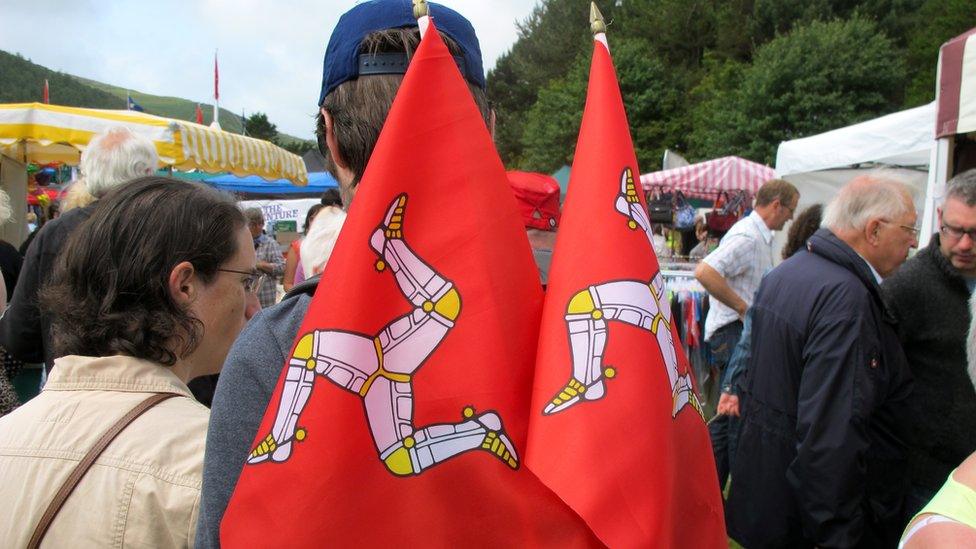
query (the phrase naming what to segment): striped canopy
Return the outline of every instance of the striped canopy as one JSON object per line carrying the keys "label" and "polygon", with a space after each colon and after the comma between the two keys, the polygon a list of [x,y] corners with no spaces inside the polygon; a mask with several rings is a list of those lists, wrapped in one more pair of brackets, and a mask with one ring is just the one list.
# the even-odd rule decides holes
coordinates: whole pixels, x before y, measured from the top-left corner
{"label": "striped canopy", "polygon": [[937,113],[936,138],[976,131],[976,27],[961,35],[945,43],[940,50],[939,60],[937,96],[938,109]]}
{"label": "striped canopy", "polygon": [[0,104],[0,152],[26,162],[47,163],[55,161],[77,166],[81,152],[94,135],[116,126],[122,126],[151,140],[155,145],[162,165],[184,170],[197,169],[209,172],[228,172],[241,176],[256,175],[266,179],[287,179],[300,186],[307,183],[306,168],[301,158],[269,142],[247,137],[181,120],[171,119],[128,110],[109,110],[68,107],[37,103]]}
{"label": "striped canopy", "polygon": [[775,171],[767,166],[733,156],[729,156],[677,168],[641,175],[641,182],[645,190],[650,190],[656,186],[662,186],[668,191],[680,191],[688,197],[714,199],[718,191],[742,190],[752,195],[768,180],[775,178]]}

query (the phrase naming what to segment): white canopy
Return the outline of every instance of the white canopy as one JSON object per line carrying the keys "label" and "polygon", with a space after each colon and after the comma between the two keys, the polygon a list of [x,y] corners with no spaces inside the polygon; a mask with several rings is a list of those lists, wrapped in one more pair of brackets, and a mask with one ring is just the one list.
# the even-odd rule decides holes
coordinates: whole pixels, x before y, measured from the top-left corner
{"label": "white canopy", "polygon": [[[799,210],[816,203],[827,204],[841,187],[854,177],[872,169],[887,168],[897,171],[916,188],[916,206],[926,228],[920,238],[926,242],[931,235],[931,197],[925,197],[930,162],[936,143],[934,136],[936,108],[933,103],[816,135],[781,143],[777,151],[776,174],[797,186],[801,194]],[[786,239],[781,235],[776,239],[782,242]]]}

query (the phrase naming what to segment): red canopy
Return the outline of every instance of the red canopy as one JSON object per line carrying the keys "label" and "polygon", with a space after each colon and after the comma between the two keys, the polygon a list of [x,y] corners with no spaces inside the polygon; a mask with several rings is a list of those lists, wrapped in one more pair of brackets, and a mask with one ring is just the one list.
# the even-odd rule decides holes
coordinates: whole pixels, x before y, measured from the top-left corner
{"label": "red canopy", "polygon": [[976,100],[972,91],[976,81],[976,63],[973,63],[973,57],[976,53],[976,27],[947,42],[940,48],[936,137],[939,138],[954,134],[976,131]]}
{"label": "red canopy", "polygon": [[508,171],[507,174],[509,183],[517,200],[523,221],[526,227],[544,230],[554,230],[558,224],[560,215],[559,206],[560,188],[556,179],[551,176],[539,173],[516,171]]}
{"label": "red canopy", "polygon": [[735,156],[729,156],[682,167],[641,175],[641,182],[645,190],[649,190],[655,186],[663,186],[669,191],[680,191],[688,197],[714,199],[718,191],[742,190],[753,196],[763,183],[775,177],[775,171],[770,167]]}

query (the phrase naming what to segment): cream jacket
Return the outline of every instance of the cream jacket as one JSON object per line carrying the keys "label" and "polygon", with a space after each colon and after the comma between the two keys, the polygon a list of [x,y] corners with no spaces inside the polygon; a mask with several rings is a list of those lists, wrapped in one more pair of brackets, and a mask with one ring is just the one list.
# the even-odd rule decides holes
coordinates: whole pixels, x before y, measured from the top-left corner
{"label": "cream jacket", "polygon": [[24,547],[56,491],[97,439],[115,422],[153,392],[171,392],[186,396],[167,399],[136,419],[104,451],[66,501],[44,539],[41,547],[185,547],[193,545],[200,497],[203,458],[209,410],[194,400],[186,385],[165,367],[146,361],[121,356],[100,358],[71,356],[59,358],[42,393],[0,420],[0,500],[4,509],[0,516],[0,547]]}

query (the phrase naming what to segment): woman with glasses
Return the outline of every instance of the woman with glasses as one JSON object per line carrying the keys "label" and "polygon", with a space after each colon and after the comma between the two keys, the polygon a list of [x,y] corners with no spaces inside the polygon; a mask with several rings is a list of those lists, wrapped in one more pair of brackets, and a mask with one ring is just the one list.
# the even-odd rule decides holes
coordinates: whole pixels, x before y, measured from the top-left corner
{"label": "woman with glasses", "polygon": [[[91,218],[73,234],[49,284],[40,292],[42,309],[53,318],[56,361],[43,393],[0,420],[0,496],[8,507],[0,520],[0,537],[6,546],[31,546],[41,538],[50,546],[114,546],[137,544],[153,547],[189,546],[195,534],[208,410],[193,399],[185,384],[194,377],[217,372],[239,331],[258,308],[254,294],[258,285],[254,247],[242,213],[229,198],[201,185],[149,176],[126,183],[100,200]],[[64,482],[71,473],[81,476],[74,488]],[[55,495],[67,490],[66,500]],[[100,448],[99,438],[110,441]],[[106,434],[117,429],[114,440]]]}

